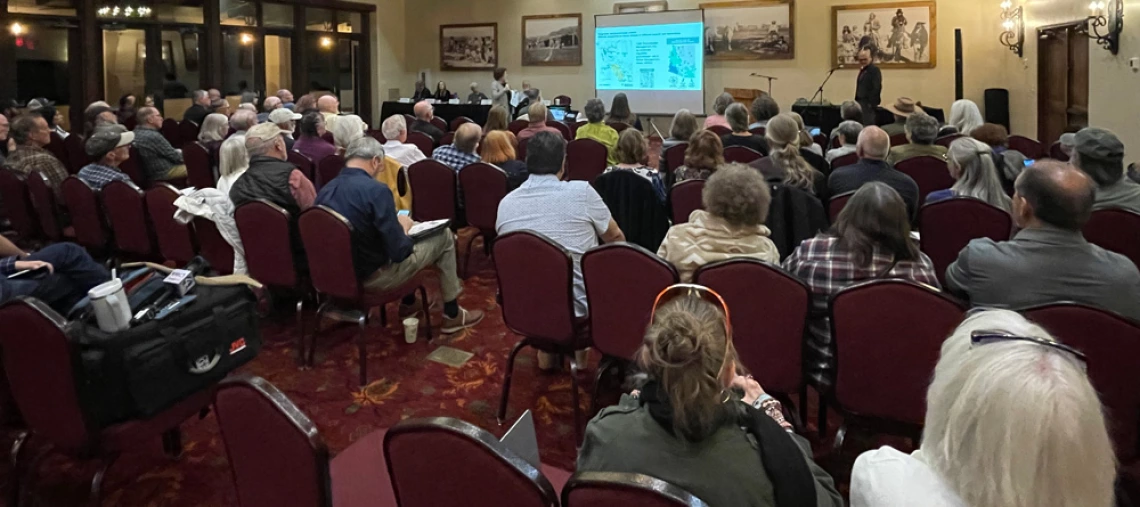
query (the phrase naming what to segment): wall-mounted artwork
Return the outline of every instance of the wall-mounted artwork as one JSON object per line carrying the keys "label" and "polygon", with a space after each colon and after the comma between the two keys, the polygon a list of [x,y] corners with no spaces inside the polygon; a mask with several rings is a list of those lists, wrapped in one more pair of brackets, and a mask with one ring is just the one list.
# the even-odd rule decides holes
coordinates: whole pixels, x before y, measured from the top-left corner
{"label": "wall-mounted artwork", "polygon": [[578,66],[582,64],[582,14],[560,14],[552,15],[524,16],[522,20],[522,65],[527,66]]}
{"label": "wall-mounted artwork", "polygon": [[188,72],[195,72],[198,70],[199,58],[199,42],[197,33],[188,32],[182,34],[182,39],[185,67]]}
{"label": "wall-mounted artwork", "polygon": [[653,0],[651,1],[628,2],[614,3],[614,14],[624,14],[668,11],[668,3],[664,0]]}
{"label": "wall-mounted artwork", "polygon": [[883,69],[896,68],[936,68],[936,6],[934,1],[833,6],[832,55],[833,64],[841,68],[858,67],[857,55],[861,48],[869,48],[878,65]]}
{"label": "wall-mounted artwork", "polygon": [[715,2],[699,4],[705,12],[705,52],[707,60],[770,60],[795,59],[794,0],[751,0],[738,2]]}
{"label": "wall-mounted artwork", "polygon": [[440,66],[442,70],[494,69],[498,64],[497,23],[484,23],[480,24],[446,25],[440,26]]}

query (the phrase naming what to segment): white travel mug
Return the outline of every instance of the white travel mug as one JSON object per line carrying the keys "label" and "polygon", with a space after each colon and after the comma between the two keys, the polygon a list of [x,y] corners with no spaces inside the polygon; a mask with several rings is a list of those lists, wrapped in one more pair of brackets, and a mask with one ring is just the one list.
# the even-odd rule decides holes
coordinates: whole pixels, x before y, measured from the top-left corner
{"label": "white travel mug", "polygon": [[418,318],[414,317],[410,317],[403,320],[405,341],[409,344],[415,343],[417,339],[419,322]]}

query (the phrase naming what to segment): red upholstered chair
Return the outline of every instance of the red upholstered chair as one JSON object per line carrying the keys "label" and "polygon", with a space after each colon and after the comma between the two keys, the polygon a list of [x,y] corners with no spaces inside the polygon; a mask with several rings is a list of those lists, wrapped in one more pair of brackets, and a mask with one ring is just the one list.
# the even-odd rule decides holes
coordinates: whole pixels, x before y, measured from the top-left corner
{"label": "red upholstered chair", "polygon": [[455,136],[455,132],[448,132],[442,137],[440,142],[440,146],[445,146],[453,144]]}
{"label": "red upholstered chair", "polygon": [[720,125],[715,125],[705,128],[714,133],[720,137],[726,136],[732,132],[730,128]]}
{"label": "red upholstered chair", "polygon": [[414,123],[416,119],[413,115],[409,114],[404,114],[405,121],[407,126],[411,126]]}
{"label": "red upholstered chair", "polygon": [[1125,209],[1109,208],[1093,212],[1090,219],[1082,229],[1086,240],[1105,249],[1124,255],[1140,267],[1140,214]]}
{"label": "red upholstered chair", "polygon": [[174,201],[179,197],[178,190],[167,183],[159,182],[145,193],[145,202],[157,240],[159,253],[166,260],[173,261],[176,265],[181,266],[186,264],[195,257],[197,249],[193,231],[190,225],[181,223],[174,219],[174,214],[177,209],[174,205]]}
{"label": "red upholstered chair", "polygon": [[845,433],[851,425],[911,437],[916,444],[924,421],[926,390],[938,359],[942,343],[964,318],[964,308],[957,301],[930,287],[903,280],[875,280],[846,288],[834,296],[830,302],[832,344],[835,352],[835,381],[830,394],[820,400],[820,428],[826,428],[826,404],[830,399],[844,415],[844,422],[836,437],[835,449],[841,452]]}
{"label": "red upholstered chair", "polygon": [[851,191],[832,196],[830,198],[828,202],[828,212],[830,220],[833,224],[837,220],[839,215],[847,203],[853,195],[855,191]]}
{"label": "red upholstered chair", "polygon": [[508,184],[506,172],[494,165],[480,162],[467,165],[459,171],[458,178],[463,191],[467,224],[478,229],[479,233],[472,235],[467,245],[463,273],[467,276],[473,244],[476,238],[483,236],[486,254],[490,254],[490,245],[496,235],[497,210],[500,202],[508,193]]}
{"label": "red upholstered chair", "polygon": [[190,142],[183,146],[182,152],[188,175],[188,185],[199,189],[206,188],[213,188],[215,184],[213,165],[211,161],[211,157],[208,149],[197,142]]}
{"label": "red upholstered chair", "polygon": [[949,148],[950,144],[955,140],[965,136],[961,134],[951,134],[944,136],[940,137],[935,140],[935,144],[943,146]]}
{"label": "red upholstered chair", "polygon": [[923,204],[927,195],[932,192],[951,188],[955,182],[948,172],[946,159],[930,156],[921,156],[908,159],[894,165],[897,170],[911,177],[917,185],[919,190],[919,207]]}
{"label": "red upholstered chair", "polygon": [[71,135],[62,141],[63,143],[67,157],[65,164],[71,174],[75,174],[83,167],[89,163],[90,159],[85,150],[84,139],[77,135]]}
{"label": "red upholstered chair", "polygon": [[[813,143],[819,145],[821,149],[827,146],[829,140],[828,135],[821,133],[812,137]],[[805,149],[810,147],[804,147]]]}
{"label": "red upholstered chair", "polygon": [[764,137],[766,134],[766,127],[756,127],[749,130],[753,135],[758,135],[756,136]]}
{"label": "red upholstered chair", "polygon": [[119,169],[130,177],[131,181],[140,187],[146,185],[146,181],[141,169],[139,161],[141,156],[137,148],[132,145],[129,149],[129,159],[120,163]]}
{"label": "red upholstered chair", "polygon": [[581,440],[581,418],[577,375],[579,367],[574,357],[574,352],[590,346],[588,322],[575,316],[573,289],[574,273],[570,254],[560,246],[541,234],[528,231],[516,231],[499,236],[493,244],[493,258],[495,262],[504,324],[514,333],[523,337],[512,349],[507,362],[498,417],[500,423],[505,422],[515,356],[525,347],[568,356],[571,368],[571,389],[576,442]]}
{"label": "red upholstered chair", "polygon": [[411,216],[416,221],[423,222],[440,219],[450,219],[454,221],[457,215],[457,175],[456,171],[438,161],[427,159],[416,163],[409,167],[407,172],[412,194],[412,205]]}
{"label": "red upholstered chair", "polygon": [[570,131],[571,139],[576,139],[576,134],[580,126],[584,124],[584,122],[573,121],[563,122],[566,123]]}
{"label": "red upholstered chair", "polygon": [[178,123],[178,131],[180,138],[184,144],[186,144],[197,141],[200,130],[200,126],[189,120],[184,120]]}
{"label": "red upholstered chair", "polygon": [[724,149],[724,158],[727,163],[737,163],[748,164],[763,157],[762,154],[750,148],[739,146],[731,146]]}
{"label": "red upholstered chair", "polygon": [[573,138],[569,127],[566,123],[559,121],[547,121],[546,124],[549,127],[557,129],[562,135],[566,141],[570,141],[574,139]]}
{"label": "red upholstered chair", "polygon": [[583,138],[571,141],[567,145],[566,151],[567,163],[567,180],[574,181],[574,180],[592,182],[604,171],[607,165],[608,150],[606,146],[592,139]]}
{"label": "red upholstered chair", "polygon": [[308,156],[296,151],[290,151],[287,155],[287,161],[292,164],[306,176],[311,182],[316,180],[315,164]]}
{"label": "red upholstered chair", "polygon": [[416,131],[407,132],[407,137],[406,144],[414,144],[426,157],[431,158],[435,145],[433,139],[426,134]]}
{"label": "red upholstered chair", "polygon": [[9,219],[10,225],[21,239],[34,239],[41,234],[38,218],[32,204],[25,178],[8,167],[0,167],[0,203],[3,209],[5,217]]}
{"label": "red upholstered chair", "polygon": [[143,191],[132,182],[114,181],[103,186],[101,194],[106,215],[114,235],[115,246],[118,253],[147,260],[154,260],[157,256],[156,244],[146,210]]}
{"label": "red upholstered chair", "polygon": [[285,209],[264,199],[259,199],[239,205],[235,210],[234,217],[243,246],[248,275],[270,288],[289,290],[299,294],[296,310],[298,333],[298,362],[304,362],[304,331],[302,311],[304,302],[311,291],[307,282],[298,274],[293,252],[292,217]]}
{"label": "red upholstered chair", "polygon": [[525,120],[514,120],[508,124],[508,130],[515,134],[517,136],[522,130],[526,129],[529,125],[529,121]]}
{"label": "red upholstered chair", "polygon": [[[103,478],[121,452],[149,443],[161,434],[164,450],[174,458],[181,453],[180,423],[209,406],[213,387],[194,393],[163,411],[147,419],[134,419],[103,426],[88,419],[81,405],[73,361],[80,352],[71,348],[69,337],[71,324],[35,298],[19,297],[0,306],[0,321],[4,322],[5,332],[0,335],[3,366],[15,401],[29,431],[17,439],[11,451],[13,470],[9,475],[12,505],[19,505],[20,489],[24,484],[24,468],[29,465],[20,454],[29,439],[39,440],[39,449],[49,445],[51,450],[77,459],[97,461],[100,465],[92,480],[89,501],[91,505],[100,505]],[[34,476],[45,455],[41,453],[31,460],[29,473]],[[25,484],[35,484],[33,477],[29,477]]]}
{"label": "red upholstered chair", "polygon": [[[418,291],[425,309],[430,307],[421,276],[414,277],[400,287],[384,292],[368,291],[363,289],[355,271],[352,250],[352,226],[342,215],[325,206],[316,206],[302,213],[298,221],[298,227],[308,258],[311,281],[317,293],[327,298],[317,310],[317,325],[309,352],[309,365],[314,362],[316,340],[320,330],[321,317],[331,312],[336,320],[358,323],[357,343],[360,387],[367,385],[367,357],[366,328],[372,308],[381,307],[381,323],[386,325],[386,304],[397,301]],[[432,337],[430,312],[424,311],[429,341]]]}
{"label": "red upholstered chair", "polygon": [[53,130],[50,134],[50,141],[48,145],[44,146],[44,149],[50,153],[66,167],[69,162],[69,156],[64,144],[63,138],[56,133]]}
{"label": "red upholstered chair", "polygon": [[1125,465],[1135,463],[1140,455],[1140,390],[1136,389],[1136,354],[1140,352],[1140,323],[1106,310],[1069,302],[1054,303],[1023,310],[1025,317],[1039,324],[1062,342],[1083,352],[1087,358],[1089,378],[1099,394],[1105,409],[1110,434],[1119,462]]}
{"label": "red upholstered chair", "polygon": [[909,144],[909,141],[905,133],[901,133],[890,136],[890,146],[893,147]]}
{"label": "red upholstered chair", "polygon": [[[160,129],[160,132],[163,136],[173,147],[177,148],[181,147],[184,141],[182,138],[178,123],[177,121],[171,118],[165,118]],[[194,139],[189,139],[188,141],[194,141]]]}
{"label": "red upholstered chair", "polygon": [[205,258],[216,272],[222,275],[232,274],[235,254],[233,248],[219,232],[215,223],[203,217],[194,217],[193,222],[194,235],[198,242],[199,254]]}
{"label": "red upholstered chair", "polygon": [[340,172],[345,166],[345,160],[343,156],[334,154],[325,157],[317,163],[316,172],[315,189],[318,191],[330,181],[340,174]]}
{"label": "red upholstered chair", "polygon": [[1050,158],[1064,162],[1068,162],[1070,157],[1061,149],[1061,144],[1059,141],[1053,143],[1048,150],[1048,154],[1049,158]]}
{"label": "red upholstered chair", "polygon": [[69,227],[65,228],[61,219],[61,213],[56,201],[56,196],[46,176],[37,170],[30,173],[26,180],[30,200],[39,222],[40,229],[46,238],[55,242],[74,237],[74,230]]}
{"label": "red upholstered chair", "polygon": [[833,138],[829,144],[830,144],[830,149],[836,149],[841,147],[842,145],[841,141],[838,135],[837,136]]}
{"label": "red upholstered chair", "polygon": [[448,132],[449,127],[447,122],[441,118],[437,117],[433,117],[430,123],[439,129],[444,132]]}
{"label": "red upholstered chair", "polygon": [[688,147],[688,143],[684,142],[676,145],[665,150],[663,160],[665,164],[663,171],[667,173],[672,173],[678,168],[684,165],[685,153]]}
{"label": "red upholstered chair", "polygon": [[571,105],[572,100],[571,97],[564,95],[559,95],[553,99],[553,105],[562,105],[567,106]]}
{"label": "red upholstered chair", "polygon": [[611,121],[605,123],[613,129],[620,134],[620,133],[632,126],[623,122],[615,122]]}
{"label": "red upholstered chair", "polygon": [[852,153],[834,159],[831,163],[832,172],[833,171],[842,167],[855,164],[859,161],[859,157],[856,153]]}
{"label": "red upholstered chair", "polygon": [[1008,139],[1008,146],[1009,148],[1020,152],[1030,159],[1034,160],[1043,158],[1045,149],[1038,141],[1024,136],[1016,135],[1011,135]]}
{"label": "red upholstered chair", "polygon": [[661,480],[641,474],[608,472],[577,472],[566,484],[562,491],[562,507],[623,507],[627,506],[650,507],[708,507],[705,503],[691,494],[676,486]]}
{"label": "red upholstered chair", "polygon": [[625,367],[640,346],[649,323],[654,301],[660,291],[678,282],[679,276],[675,268],[652,252],[632,243],[611,243],[594,248],[582,255],[581,266],[590,308],[589,322],[594,346],[604,356],[595,378],[591,409],[592,414],[596,405],[602,376],[614,366]]}
{"label": "red upholstered chair", "polygon": [[467,422],[450,418],[407,419],[390,428],[385,435],[383,448],[393,492],[400,507],[558,507],[559,476],[569,474],[546,466],[538,469],[509,450],[487,431]]}
{"label": "red upholstered chair", "polygon": [[[335,139],[331,131],[326,131],[321,137],[322,139],[331,144],[335,144]],[[231,129],[230,135],[233,135],[233,129]]]}
{"label": "red upholstered chair", "polygon": [[669,196],[670,206],[674,225],[687,223],[692,212],[699,209],[704,209],[703,198],[703,189],[705,184],[705,180],[687,180],[676,184],[671,188]]}
{"label": "red upholstered chair", "polygon": [[450,122],[448,131],[453,132],[457,130],[460,126],[466,123],[473,123],[473,120],[471,118],[464,116],[460,116],[455,118]]}
{"label": "red upholstered chair", "polygon": [[337,507],[372,505],[379,507],[392,507],[396,505],[381,448],[384,430],[377,431],[357,441],[331,461],[330,453],[315,424],[275,386],[260,377],[239,375],[223,380],[214,396],[214,408],[234,478],[239,505],[243,507],[267,506],[286,507]]}
{"label": "red upholstered chair", "polygon": [[72,175],[64,181],[61,186],[62,195],[70,214],[75,234],[76,242],[96,255],[106,253],[110,237],[100,199],[99,193],[82,180]]}
{"label": "red upholstered chair", "polygon": [[957,197],[924,205],[919,212],[919,220],[922,225],[920,239],[921,250],[930,257],[940,282],[945,284],[945,272],[947,267],[957,259],[959,254],[971,240],[979,238],[989,238],[995,241],[1004,241],[1009,239],[1013,224],[1008,212],[977,199],[966,197]]}
{"label": "red upholstered chair", "polygon": [[518,160],[525,162],[527,153],[527,145],[529,141],[529,138],[525,139],[518,140],[518,145],[516,149],[516,155]]}
{"label": "red upholstered chair", "polygon": [[381,130],[374,130],[370,129],[366,131],[366,135],[370,136],[378,141],[383,144],[387,142],[386,138],[383,134]]}

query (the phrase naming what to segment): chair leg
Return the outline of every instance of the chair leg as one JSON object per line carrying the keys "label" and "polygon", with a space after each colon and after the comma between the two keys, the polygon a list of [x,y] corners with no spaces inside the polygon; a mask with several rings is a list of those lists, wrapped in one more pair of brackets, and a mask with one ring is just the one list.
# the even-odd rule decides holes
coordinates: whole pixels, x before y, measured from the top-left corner
{"label": "chair leg", "polygon": [[820,391],[819,396],[819,402],[817,416],[817,430],[819,438],[825,438],[827,431],[827,404],[828,396]]}
{"label": "chair leg", "polygon": [[609,356],[604,356],[595,375],[594,384],[592,388],[591,404],[588,413],[592,416],[596,413],[597,409],[598,399],[600,392],[601,381],[605,375],[613,365],[613,359]]}
{"label": "chair leg", "polygon": [[506,417],[507,407],[514,362],[519,351],[526,346],[526,340],[520,340],[513,348],[509,355],[502,389],[500,406],[497,416],[497,421],[499,425],[503,424]]}
{"label": "chair leg", "polygon": [[303,315],[304,301],[306,296],[303,293],[298,299],[296,306],[296,317],[298,337],[297,340],[297,359],[298,366],[303,367],[305,366],[306,353],[305,346],[305,332]]}
{"label": "chair leg", "polygon": [[577,362],[573,353],[569,354],[569,360],[571,371],[571,382],[574,425],[575,444],[576,448],[580,446],[582,442],[581,411],[579,399],[578,370]]}
{"label": "chair leg", "polygon": [[387,308],[386,304],[379,307],[379,312],[381,327],[386,328],[388,324],[387,315]]}
{"label": "chair leg", "polygon": [[175,427],[162,434],[163,449],[165,454],[172,460],[178,460],[181,458],[183,451],[182,435],[179,427]]}
{"label": "chair leg", "polygon": [[118,456],[117,454],[107,458],[96,472],[92,479],[89,500],[90,507],[100,507],[102,495],[102,486],[107,470],[114,464]]}
{"label": "chair leg", "polygon": [[465,279],[470,276],[469,268],[473,244],[478,237],[482,235],[482,232],[477,232],[468,240],[464,257],[464,263],[462,273],[463,273],[462,277]]}
{"label": "chair leg", "polygon": [[805,431],[808,418],[808,395],[806,382],[800,385],[800,400],[798,408],[799,418],[804,427]]}
{"label": "chair leg", "polygon": [[425,287],[421,285],[418,289],[421,301],[424,311],[423,311],[427,333],[427,336],[429,343],[433,338],[431,319],[431,313],[426,291]]}
{"label": "chair leg", "polygon": [[363,389],[367,384],[367,349],[365,341],[367,318],[366,313],[358,319],[358,330],[357,343],[359,366],[359,384]]}
{"label": "chair leg", "polygon": [[313,334],[309,342],[307,363],[310,368],[315,366],[315,351],[318,337],[321,330],[321,323],[323,312],[325,309],[325,305],[319,305],[315,314]]}
{"label": "chair leg", "polygon": [[10,453],[11,472],[9,475],[8,505],[12,507],[17,507],[19,504],[21,490],[20,486],[21,480],[21,473],[20,467],[21,463],[19,458],[22,448],[30,436],[30,431],[21,431],[13,443]]}

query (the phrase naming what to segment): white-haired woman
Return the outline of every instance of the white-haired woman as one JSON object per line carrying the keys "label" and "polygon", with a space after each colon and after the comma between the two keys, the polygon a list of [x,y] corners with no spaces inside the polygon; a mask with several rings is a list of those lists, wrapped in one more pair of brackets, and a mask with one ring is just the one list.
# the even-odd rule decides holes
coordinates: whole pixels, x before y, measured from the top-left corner
{"label": "white-haired woman", "polygon": [[343,155],[349,145],[354,141],[363,137],[367,126],[363,120],[357,115],[348,115],[339,117],[332,125],[332,132],[334,139],[334,143],[337,149],[337,154]]}
{"label": "white-haired woman", "polygon": [[216,188],[220,191],[228,195],[233,185],[249,169],[249,155],[245,144],[246,136],[236,135],[222,142],[219,152],[219,177]]}
{"label": "white-haired woman", "polygon": [[956,133],[968,136],[977,128],[983,125],[985,121],[976,103],[967,99],[962,99],[954,102],[951,107],[950,117],[947,123],[939,133],[939,137]]}
{"label": "white-haired woman", "polygon": [[919,505],[930,507],[1110,507],[1114,504],[1115,458],[1096,391],[1087,378],[1082,355],[1055,341],[1047,332],[1012,311],[990,310],[969,317],[944,341],[927,397],[927,411],[921,449],[908,455],[887,446],[861,455],[854,465],[850,489],[851,507],[887,507]]}
{"label": "white-haired woman", "polygon": [[952,188],[931,192],[924,202],[929,203],[956,197],[974,197],[1007,211],[1011,211],[1011,200],[1003,189],[995,162],[995,153],[989,145],[973,138],[966,137],[957,139],[951,144],[947,158],[947,166],[950,176],[956,180]]}
{"label": "white-haired woman", "polygon": [[229,119],[224,115],[215,113],[211,113],[205,117],[199,131],[198,137],[197,141],[207,148],[212,154],[216,154],[218,149],[223,141],[229,133]]}

